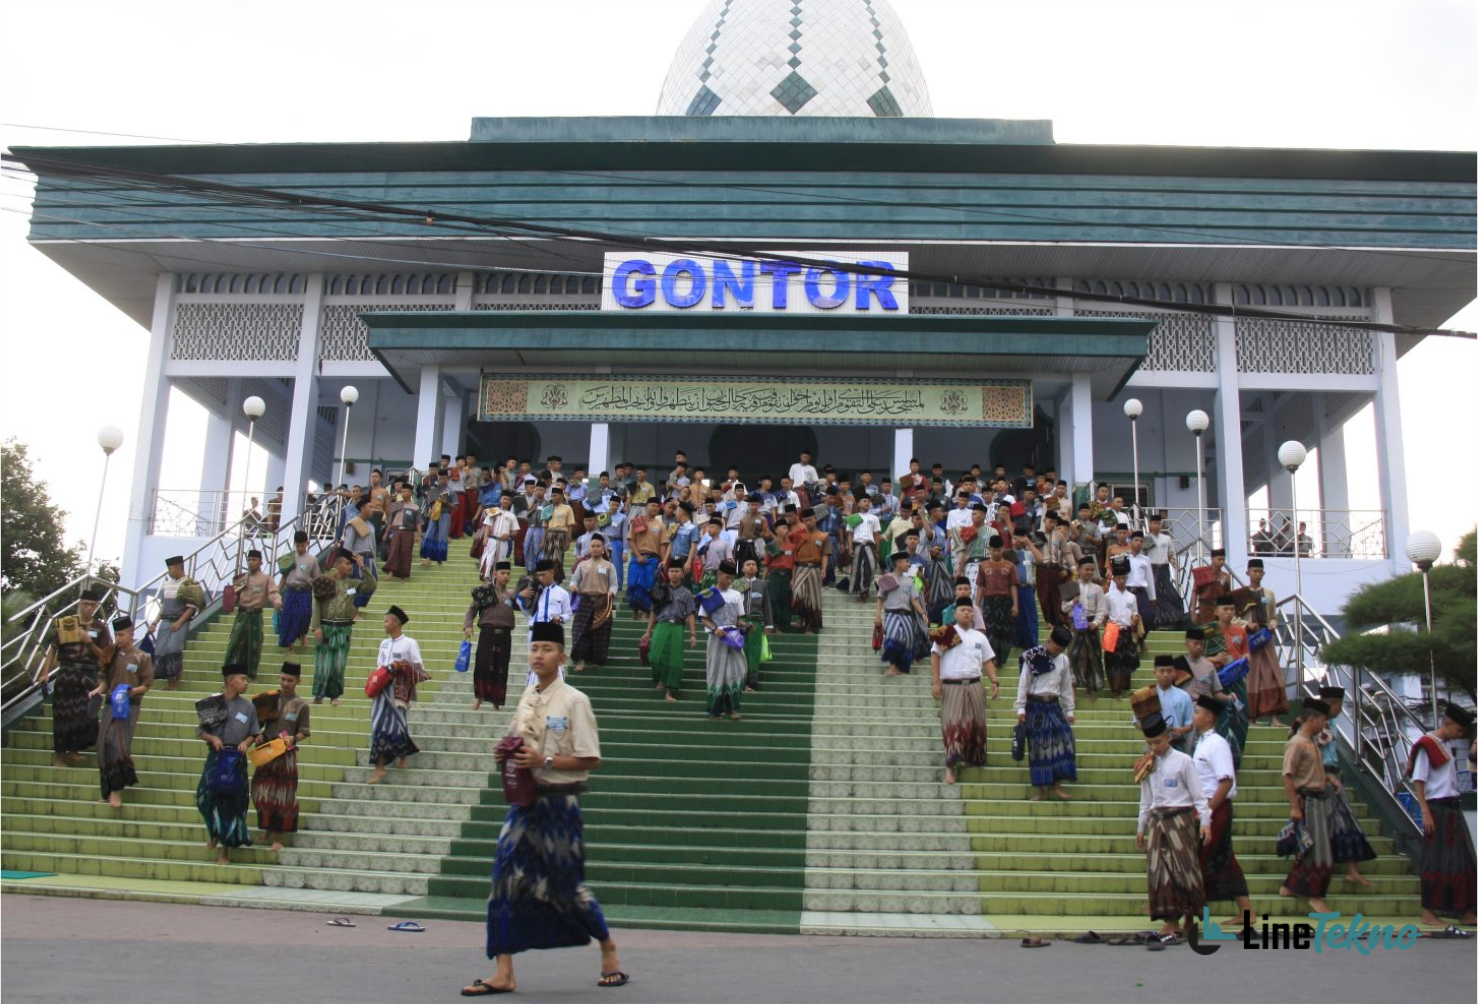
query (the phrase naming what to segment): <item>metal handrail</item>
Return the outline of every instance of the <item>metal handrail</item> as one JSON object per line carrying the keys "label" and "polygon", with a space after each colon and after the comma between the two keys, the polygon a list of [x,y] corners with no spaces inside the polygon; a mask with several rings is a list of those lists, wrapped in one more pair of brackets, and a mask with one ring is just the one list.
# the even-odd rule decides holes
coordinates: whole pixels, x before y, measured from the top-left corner
{"label": "metal handrail", "polygon": [[[159,588],[168,574],[167,569],[133,589],[89,575],[81,576],[9,618],[8,625],[29,616],[22,631],[5,641],[0,650],[11,650],[0,662],[0,686],[7,695],[0,707],[8,722],[13,712],[38,700],[39,678],[54,619],[75,608],[82,589],[97,582],[108,588],[104,601],[115,599],[115,607],[137,621],[157,615]],[[247,549],[258,548],[264,552],[264,567],[275,568],[279,555],[293,551],[293,537],[304,517],[301,513],[269,535],[247,518],[224,529],[185,558],[186,574],[200,583],[209,596],[206,613],[218,607],[224,588],[238,577],[239,555]],[[334,540],[338,525],[331,520],[309,520],[304,524],[310,535],[310,551],[316,551]],[[46,606],[71,591],[70,601],[54,608]],[[8,692],[23,681],[24,685],[13,694]]]}
{"label": "metal handrail", "polygon": [[[1407,770],[1413,745],[1430,727],[1379,676],[1364,674],[1360,668],[1323,663],[1321,649],[1342,637],[1340,633],[1300,595],[1293,594],[1277,602],[1278,620],[1273,627],[1279,651],[1285,653],[1284,665],[1297,699],[1316,694],[1308,685],[1322,679],[1344,687],[1343,712],[1332,725],[1334,733],[1348,746],[1356,767],[1384,791],[1393,804],[1395,818],[1408,819],[1411,829],[1407,836],[1419,836],[1420,829],[1402,795],[1414,796]],[[1295,679],[1296,647],[1302,646],[1304,670],[1301,679]]]}

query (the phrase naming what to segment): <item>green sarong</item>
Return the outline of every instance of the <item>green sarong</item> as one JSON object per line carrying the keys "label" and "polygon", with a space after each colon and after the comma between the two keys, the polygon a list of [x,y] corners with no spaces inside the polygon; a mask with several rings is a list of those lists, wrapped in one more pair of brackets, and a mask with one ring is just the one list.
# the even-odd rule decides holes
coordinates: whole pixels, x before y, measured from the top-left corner
{"label": "green sarong", "polygon": [[223,665],[239,664],[247,666],[249,679],[255,680],[261,659],[263,640],[263,623],[262,610],[249,610],[237,608],[229,638]]}
{"label": "green sarong", "polygon": [[333,701],[344,694],[345,673],[353,623],[336,624],[322,621],[321,626],[325,641],[316,644],[313,691],[315,699],[329,698]]}
{"label": "green sarong", "polygon": [[649,653],[649,659],[655,682],[663,682],[668,691],[677,694],[682,682],[686,625],[660,622],[654,626]]}
{"label": "green sarong", "polygon": [[777,630],[785,630],[791,626],[792,618],[791,602],[792,598],[791,582],[793,573],[792,569],[783,569],[773,568],[768,573],[766,580],[774,621],[774,625]]}
{"label": "green sarong", "polygon": [[1243,677],[1226,690],[1234,698],[1229,701],[1217,720],[1215,730],[1227,740],[1232,750],[1232,757],[1237,768],[1241,764],[1249,728],[1249,719],[1247,697],[1247,677]]}
{"label": "green sarong", "polygon": [[759,681],[759,673],[762,662],[762,650],[765,631],[761,617],[745,617],[742,622],[751,626],[751,630],[747,633],[744,651],[747,665],[746,686],[755,690]]}

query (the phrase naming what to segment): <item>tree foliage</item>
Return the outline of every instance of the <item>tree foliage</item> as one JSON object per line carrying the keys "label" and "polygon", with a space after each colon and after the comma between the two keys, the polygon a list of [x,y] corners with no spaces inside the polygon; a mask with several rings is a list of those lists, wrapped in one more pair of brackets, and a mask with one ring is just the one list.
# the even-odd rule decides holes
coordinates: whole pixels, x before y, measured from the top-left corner
{"label": "tree foliage", "polygon": [[[1333,664],[1347,665],[1378,673],[1428,673],[1433,641],[1437,676],[1477,697],[1477,533],[1475,529],[1462,538],[1455,551],[1455,563],[1434,565],[1430,574],[1433,636],[1426,636],[1423,580],[1419,571],[1365,587],[1351,596],[1344,608],[1344,617],[1352,633],[1323,648],[1322,659]],[[1387,632],[1373,632],[1380,627],[1392,628]]]}
{"label": "tree foliage", "polygon": [[51,500],[46,483],[36,479],[25,445],[12,438],[0,445],[0,590],[7,593],[20,588],[38,597],[48,595],[84,571],[83,544],[67,547],[65,543],[65,512]]}

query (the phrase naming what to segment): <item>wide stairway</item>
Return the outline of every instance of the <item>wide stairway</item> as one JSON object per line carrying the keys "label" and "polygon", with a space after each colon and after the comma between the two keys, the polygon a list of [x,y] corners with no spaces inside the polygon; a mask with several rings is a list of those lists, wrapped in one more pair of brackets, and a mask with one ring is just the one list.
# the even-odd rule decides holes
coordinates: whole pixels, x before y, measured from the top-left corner
{"label": "wide stairway", "polygon": [[[640,628],[620,605],[609,662],[569,679],[591,695],[601,730],[604,764],[584,797],[589,881],[616,925],[708,930],[985,936],[1027,929],[1069,933],[1146,927],[1144,857],[1133,847],[1137,796],[1129,765],[1142,747],[1125,700],[1081,704],[1076,727],[1080,772],[1072,802],[1031,803],[1026,766],[1008,758],[1015,672],[1002,672],[1003,691],[989,711],[989,766],[943,786],[939,721],[926,663],[909,677],[887,679],[869,643],[874,609],[826,589],[826,630],[819,636],[776,634],[760,692],[744,695],[742,721],[711,721],[704,713],[704,639],[689,653],[682,701],[668,705],[636,655]],[[508,724],[525,672],[516,656],[507,708],[471,710],[471,677],[452,670],[475,571],[461,555],[445,567],[415,568],[411,582],[383,581],[355,632],[344,700],[313,708],[313,736],[300,752],[300,832],[281,853],[259,846],[236,852],[232,866],[216,866],[193,801],[205,748],[195,737],[195,700],[216,691],[231,618],[220,618],[191,639],[181,690],[158,687],[146,698],[134,749],[140,780],[117,813],[98,801],[96,767],[52,768],[50,709],[18,725],[7,738],[0,795],[5,890],[471,920],[483,916],[494,846],[505,811],[490,751]],[[422,686],[409,722],[423,752],[379,786],[367,785],[369,703],[362,691],[382,636],[381,615],[392,602],[405,609],[434,681]],[[1275,895],[1287,863],[1271,853],[1285,805],[1278,774],[1285,730],[1254,727],[1240,778],[1235,841],[1259,912],[1298,917],[1305,909]],[[1363,890],[1335,880],[1329,904],[1347,914],[1408,919],[1416,909],[1417,883],[1360,804],[1355,806],[1382,857],[1362,867],[1377,888]],[[1180,650],[1181,637],[1154,635],[1137,684],[1150,680],[1151,652]],[[280,654],[271,638],[257,691],[275,686]],[[312,654],[305,654],[304,694],[311,689]]]}

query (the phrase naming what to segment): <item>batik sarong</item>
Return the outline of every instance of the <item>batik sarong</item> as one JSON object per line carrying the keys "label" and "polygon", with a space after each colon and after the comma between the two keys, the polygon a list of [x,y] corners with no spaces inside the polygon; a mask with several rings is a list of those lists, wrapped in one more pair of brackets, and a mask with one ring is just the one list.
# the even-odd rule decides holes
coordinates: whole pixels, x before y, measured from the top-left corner
{"label": "batik sarong", "polygon": [[297,800],[298,775],[295,750],[290,750],[254,770],[251,785],[251,798],[257,812],[259,828],[272,833],[293,833],[297,831],[299,811]]}
{"label": "batik sarong", "polygon": [[1187,915],[1198,916],[1202,914],[1206,899],[1199,862],[1200,832],[1197,812],[1192,808],[1154,811],[1149,820],[1146,836],[1148,852],[1147,873],[1150,917],[1155,920],[1175,921]]}
{"label": "batik sarong", "polygon": [[1378,856],[1367,839],[1351,807],[1345,790],[1338,787],[1329,781],[1329,793],[1332,804],[1332,856],[1335,864],[1346,864],[1374,860]]}
{"label": "batik sarong", "polygon": [[255,680],[260,662],[263,642],[263,610],[248,610],[239,608],[236,612],[227,644],[223,665],[237,664],[246,666],[249,679]]}
{"label": "batik sarong", "polygon": [[656,556],[645,556],[635,552],[631,558],[628,577],[627,604],[634,610],[646,614],[653,609],[652,591],[655,584],[659,561]]}
{"label": "batik sarong", "polygon": [[1076,631],[1069,654],[1072,671],[1077,686],[1093,696],[1106,686],[1099,632],[1095,627],[1084,630]]}
{"label": "batik sarong", "polygon": [[543,525],[530,525],[527,530],[523,539],[523,553],[524,567],[533,575],[538,562],[544,555],[544,541],[545,531]]}
{"label": "batik sarong", "polygon": [[792,608],[802,626],[808,631],[816,631],[822,628],[822,573],[819,565],[799,565],[794,568],[791,582]]}
{"label": "batik sarong", "polygon": [[476,699],[491,702],[496,709],[502,708],[506,701],[509,665],[512,651],[512,629],[483,626],[480,630],[475,656],[473,679],[473,691]]}
{"label": "batik sarong", "polygon": [[113,793],[138,784],[138,778],[131,755],[131,744],[140,711],[140,703],[130,702],[129,718],[116,720],[112,715],[111,704],[105,701],[102,706],[96,741],[101,793],[104,800]]}
{"label": "batik sarong", "polygon": [[544,534],[543,545],[544,557],[557,563],[556,573],[558,582],[564,575],[566,554],[570,541],[570,535],[568,531],[547,529]]}
{"label": "batik sarong", "polygon": [[745,686],[754,690],[758,688],[760,670],[763,660],[763,646],[766,635],[762,617],[743,617],[741,623],[749,627],[743,652],[746,662],[747,670]]}
{"label": "batik sarong", "polygon": [[446,509],[438,520],[427,520],[426,530],[423,536],[420,551],[421,558],[439,563],[447,562],[450,516]]}
{"label": "batik sarong", "polygon": [[650,640],[649,661],[654,683],[663,682],[668,692],[676,695],[681,686],[685,651],[685,624],[660,621],[655,624]]}
{"label": "batik sarong", "polygon": [[233,767],[234,785],[230,791],[217,793],[212,790],[211,783],[219,760],[225,751],[213,750],[208,752],[196,793],[196,805],[205,823],[209,836],[226,849],[252,845],[247,817],[249,798],[246,756],[237,754]]}
{"label": "batik sarong", "polygon": [[1242,764],[1244,749],[1248,736],[1250,718],[1246,701],[1246,678],[1240,678],[1224,690],[1229,697],[1216,722],[1216,731],[1227,740],[1231,748],[1234,765],[1238,768]]}
{"label": "batik sarong", "polygon": [[744,651],[730,646],[713,634],[707,637],[706,658],[706,681],[707,713],[713,717],[722,715],[739,713],[741,695],[747,675],[747,666]]}
{"label": "batik sarong", "polygon": [[285,590],[281,593],[283,605],[278,617],[278,636],[280,648],[286,648],[296,643],[307,635],[312,618],[313,608],[312,590],[308,589],[300,590]]}
{"label": "batik sarong", "polygon": [[97,685],[96,675],[99,667],[95,661],[88,659],[82,662],[69,662],[60,665],[50,673],[49,682],[52,689],[53,749],[56,754],[78,752],[94,748],[99,737],[98,716],[92,712],[92,699],[89,694]]}
{"label": "batik sarong", "polygon": [[1420,868],[1422,907],[1440,916],[1458,919],[1477,910],[1477,875],[1475,847],[1464,817],[1459,797],[1427,800],[1435,826],[1434,833],[1422,844]]}
{"label": "batik sarong", "polygon": [[1006,664],[1010,650],[1014,645],[1017,635],[1017,624],[1012,611],[1013,599],[1008,596],[982,596],[981,606],[986,635],[997,660],[1001,664]]}
{"label": "batik sarong", "polygon": [[613,620],[612,604],[607,594],[596,595],[582,594],[573,616],[572,629],[572,642],[568,659],[574,662],[588,661],[598,664],[605,664],[608,660]]}
{"label": "batik sarong", "polygon": [[1250,668],[1245,680],[1248,693],[1249,717],[1253,719],[1282,716],[1288,714],[1288,704],[1284,675],[1277,660],[1276,645],[1272,642],[1246,654]]}
{"label": "batik sarong", "polygon": [[1302,800],[1305,825],[1312,839],[1312,848],[1295,860],[1283,885],[1296,896],[1321,898],[1326,895],[1333,871],[1331,832],[1332,802],[1325,791],[1299,789],[1298,793]]}
{"label": "batik sarong", "polygon": [[966,683],[943,681],[943,698],[941,710],[943,744],[945,753],[945,763],[948,768],[984,766],[986,759],[986,693],[980,678]]}
{"label": "batik sarong", "polygon": [[1025,748],[1030,770],[1030,783],[1037,787],[1048,787],[1060,781],[1077,779],[1074,735],[1058,700],[1039,700],[1031,695],[1026,703],[1025,732]]}
{"label": "batik sarong", "polygon": [[321,621],[321,629],[324,635],[324,641],[317,644],[314,651],[315,664],[313,683],[313,692],[315,699],[336,699],[344,694],[345,673],[353,626],[352,622],[333,622]]}
{"label": "batik sarong", "polygon": [[1139,665],[1140,660],[1137,643],[1132,627],[1124,627],[1119,630],[1117,643],[1114,651],[1105,654],[1105,671],[1108,689],[1114,692],[1121,692],[1131,689],[1131,680]]}
{"label": "batik sarong", "polygon": [[1248,895],[1248,884],[1233,849],[1233,803],[1227,799],[1212,811],[1210,825],[1212,836],[1210,844],[1200,846],[1199,864],[1207,902],[1228,901]]}
{"label": "batik sarong", "polygon": [[162,616],[155,630],[155,649],[153,660],[156,680],[171,680],[180,678],[183,668],[183,656],[189,625],[182,626],[179,631],[173,630],[174,621],[183,611],[183,607],[173,618],[166,615]]}
{"label": "batik sarong", "polygon": [[868,544],[856,542],[851,567],[848,592],[852,595],[867,596],[874,578],[876,565],[874,548]]}
{"label": "batik sarong", "polygon": [[392,698],[392,689],[389,685],[373,699],[371,716],[370,759],[372,763],[386,763],[417,754],[420,750],[410,737],[406,711]]}
{"label": "batik sarong", "polygon": [[[1057,565],[1040,564],[1036,568],[1035,592],[1046,626],[1050,628],[1066,623],[1067,619],[1061,608],[1059,587],[1064,578],[1063,570]],[[1039,644],[1037,639],[1034,644]]]}
{"label": "batik sarong", "polygon": [[928,568],[925,603],[930,623],[935,624],[943,622],[943,614],[952,604],[955,597],[953,578],[947,556],[943,555],[932,559]]}
{"label": "batik sarong", "polygon": [[528,807],[510,806],[496,848],[488,907],[486,951],[489,958],[532,950],[584,946],[592,940],[607,940],[608,928],[596,898],[584,882],[584,853],[581,812],[576,794],[544,792]]}

